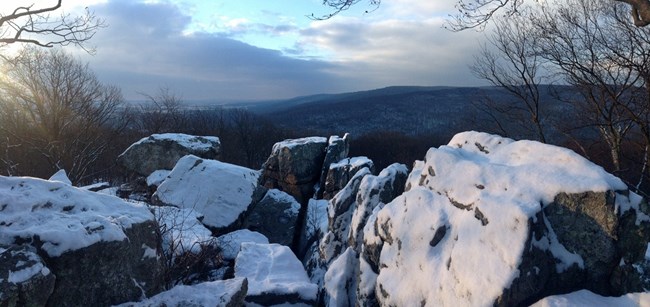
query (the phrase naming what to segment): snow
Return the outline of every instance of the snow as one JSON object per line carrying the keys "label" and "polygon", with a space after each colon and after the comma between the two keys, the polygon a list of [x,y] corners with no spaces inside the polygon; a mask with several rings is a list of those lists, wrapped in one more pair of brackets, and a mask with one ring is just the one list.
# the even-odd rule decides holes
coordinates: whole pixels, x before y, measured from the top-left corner
{"label": "snow", "polygon": [[56,181],[64,183],[70,185],[72,185],[72,183],[70,179],[69,179],[65,170],[63,169],[61,169],[59,170],[48,179],[51,181]]}
{"label": "snow", "polygon": [[566,307],[573,306],[596,307],[608,307],[612,306],[623,307],[650,307],[650,292],[642,293],[632,293],[619,297],[606,297],[595,294],[587,290],[581,290],[572,293],[547,297],[533,304],[534,307]]}
{"label": "snow", "polygon": [[[16,264],[17,271],[8,271],[8,282],[17,284],[22,283],[26,281],[39,274],[46,276],[50,274],[50,270],[44,266],[42,262],[37,255],[31,252],[22,252],[12,251],[12,255],[15,255],[16,253],[20,253],[28,257],[28,262],[20,261]],[[30,262],[31,266],[25,266]]]}
{"label": "snow", "polygon": [[350,246],[337,259],[332,262],[324,277],[324,288],[329,297],[329,301],[325,304],[328,306],[354,306],[356,299],[356,281],[358,273],[359,263],[356,253]]}
{"label": "snow", "polygon": [[311,143],[318,143],[327,144],[328,140],[324,137],[307,137],[303,138],[295,139],[290,139],[275,143],[272,149],[272,153],[277,153],[283,148],[289,148],[289,149],[306,144]]}
{"label": "snow", "polygon": [[275,244],[242,243],[241,250],[235,261],[235,277],[244,277],[248,279],[248,295],[253,296],[265,294],[285,295],[296,294],[302,299],[308,301],[316,301],[318,289],[316,284],[311,283],[301,263],[287,246]]}
{"label": "snow", "polygon": [[[413,306],[422,304],[450,306],[467,305],[491,305],[519,274],[518,268],[525,244],[529,236],[527,223],[559,193],[603,192],[608,190],[621,191],[627,189],[622,181],[570,150],[532,141],[515,141],[497,136],[475,132],[466,132],[455,135],[448,145],[429,149],[424,161],[416,162],[407,182],[410,190],[387,205],[376,214],[379,233],[385,240],[380,259],[380,272],[376,282],[390,295],[382,300],[383,305]],[[558,271],[575,264],[582,266],[582,258],[566,250],[551,233],[549,237],[537,243],[548,249],[559,259]],[[366,244],[379,241],[370,225],[374,226],[372,215],[364,231]]]}
{"label": "snow", "polygon": [[179,285],[167,291],[158,294],[152,297],[139,302],[126,303],[117,306],[126,307],[136,307],[185,306],[226,306],[232,299],[234,295],[241,291],[244,282],[246,282],[244,278],[234,278],[229,280],[206,282],[190,286],[186,285]]}
{"label": "snow", "polygon": [[347,158],[346,158],[342,160],[335,163],[330,164],[330,169],[341,168],[339,167],[349,166],[352,168],[357,168],[363,165],[371,165],[374,163],[368,157],[362,156],[357,157]]}
{"label": "snow", "polygon": [[267,244],[269,243],[268,239],[263,234],[245,229],[242,229],[222,235],[216,239],[217,246],[219,246],[222,250],[222,256],[224,260],[235,260],[240,250],[243,243],[252,243]]}
{"label": "snow", "polygon": [[192,209],[186,208],[178,208],[170,206],[153,206],[151,207],[160,226],[163,241],[162,246],[166,254],[175,257],[188,252],[197,253],[201,251],[201,244],[206,244],[212,239],[212,235],[211,231],[204,227],[199,220],[203,217],[201,214]]}
{"label": "snow", "polygon": [[172,171],[168,170],[157,170],[153,172],[146,178],[146,182],[147,186],[159,186],[167,177],[170,173]]}
{"label": "snow", "polygon": [[124,229],[129,228],[134,224],[141,223],[155,219],[152,214],[144,205],[126,202],[116,197],[96,193],[76,188],[65,183],[25,177],[0,177],[0,226],[0,244],[9,245],[18,240],[31,240],[36,237],[44,242],[41,248],[51,257],[59,256],[68,251],[80,249],[101,241],[120,241],[126,239]]}
{"label": "snow", "polygon": [[180,159],[165,181],[159,186],[155,195],[163,203],[184,208],[191,208],[204,215],[203,224],[213,227],[220,228],[226,227],[237,221],[241,214],[245,212],[252,201],[252,197],[257,185],[259,172],[243,167],[214,160],[205,160],[192,155],[188,155]]}
{"label": "snow", "polygon": [[649,243],[648,241],[646,250],[645,255],[645,259],[649,261],[650,261],[650,241]]}
{"label": "snow", "polygon": [[142,144],[153,143],[157,141],[172,141],[177,143],[183,147],[193,150],[193,151],[206,152],[213,148],[215,144],[220,144],[220,141],[218,137],[210,136],[196,136],[179,133],[166,133],[162,134],[154,134],[148,137],[143,138],[137,142],[131,145],[125,152],[127,152],[131,147]]}
{"label": "snow", "polygon": [[584,270],[584,261],[581,256],[575,253],[572,253],[565,248],[559,241],[556,234],[546,216],[543,216],[544,222],[548,230],[548,236],[541,237],[539,241],[533,236],[532,245],[543,250],[549,250],[555,258],[560,260],[560,262],[556,263],[556,272],[561,273],[565,271],[575,264],[580,268]]}
{"label": "snow", "polygon": [[616,198],[615,209],[618,214],[621,215],[629,210],[633,209],[636,215],[636,219],[635,223],[638,227],[641,222],[650,222],[650,216],[649,216],[640,210],[640,205],[643,200],[643,197],[631,191],[626,191],[625,190],[626,194],[616,193]]}

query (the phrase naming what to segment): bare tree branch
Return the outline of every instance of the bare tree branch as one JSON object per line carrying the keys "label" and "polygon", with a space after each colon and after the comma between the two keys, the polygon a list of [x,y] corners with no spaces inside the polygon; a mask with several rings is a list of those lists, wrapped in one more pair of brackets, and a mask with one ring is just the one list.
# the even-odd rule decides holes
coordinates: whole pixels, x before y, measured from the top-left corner
{"label": "bare tree branch", "polygon": [[62,0],[58,0],[56,4],[42,8],[34,8],[34,4],[27,6],[21,6],[16,8],[9,14],[0,14],[0,46],[17,43],[31,44],[42,47],[52,47],[56,45],[64,46],[69,45],[75,45],[80,47],[90,53],[94,53],[94,49],[85,45],[94,35],[98,29],[104,26],[104,21],[98,18],[87,7],[84,14],[79,16],[75,16],[63,13],[57,17],[52,16],[51,13],[61,8]]}

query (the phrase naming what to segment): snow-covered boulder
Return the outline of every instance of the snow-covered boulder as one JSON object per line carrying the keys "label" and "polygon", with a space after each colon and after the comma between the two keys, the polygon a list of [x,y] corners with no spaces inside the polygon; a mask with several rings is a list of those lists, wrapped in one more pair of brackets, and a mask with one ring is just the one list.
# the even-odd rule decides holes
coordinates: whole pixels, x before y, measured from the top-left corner
{"label": "snow-covered boulder", "polygon": [[368,168],[372,174],[374,171],[374,163],[366,157],[354,157],[352,158],[346,158],[334,163],[330,164],[328,170],[325,174],[324,182],[322,188],[322,199],[332,199],[348,182],[358,171],[364,168]]}
{"label": "snow-covered boulder", "polygon": [[54,289],[55,283],[55,278],[43,261],[41,257],[37,255],[34,247],[22,245],[24,246],[12,246],[7,249],[0,248],[0,306],[44,306],[49,298]]}
{"label": "snow-covered boulder", "polygon": [[244,220],[242,227],[248,229],[256,231],[266,236],[271,243],[276,243],[292,247],[296,233],[296,227],[301,206],[293,197],[283,192],[276,189],[272,189],[267,191],[266,195],[257,203],[251,206]]}
{"label": "snow-covered boulder", "polygon": [[153,171],[164,169],[171,170],[180,158],[187,155],[193,155],[207,159],[219,159],[221,150],[221,145],[218,137],[208,136],[195,136],[178,133],[166,133],[164,134],[155,134],[144,138],[133,144],[128,148],[118,157],[117,162],[127,170],[136,173],[141,176],[149,176]]}
{"label": "snow-covered boulder", "polygon": [[327,138],[321,137],[309,137],[305,138],[287,140],[277,143],[273,146],[271,154],[263,166],[263,183],[267,188],[272,189],[277,188],[293,196],[300,204],[306,204],[308,199],[313,195],[314,186],[319,180],[328,144]]}
{"label": "snow-covered boulder", "polygon": [[163,292],[139,302],[134,302],[122,304],[115,307],[176,307],[199,306],[212,306],[235,307],[243,306],[248,287],[248,281],[244,278],[236,278],[227,280],[207,282],[191,285],[179,285],[167,291]]}
{"label": "snow-covered boulder", "polygon": [[587,290],[582,290],[571,293],[551,296],[544,298],[532,305],[532,307],[568,307],[573,306],[596,307],[609,307],[613,306],[622,307],[633,307],[642,306],[640,307],[650,306],[650,292],[640,293],[632,293],[617,297],[607,297],[599,295]]}
{"label": "snow-covered boulder", "polygon": [[47,302],[52,306],[80,305],[91,306],[117,304],[137,299],[144,295],[153,295],[161,290],[159,253],[160,240],[156,220],[146,206],[127,202],[115,197],[79,189],[61,182],[22,177],[0,177],[0,246],[27,245],[34,247],[49,271],[56,277],[55,287]]}
{"label": "snow-covered boulder", "polygon": [[[336,135],[332,136],[328,139],[328,145],[326,150],[326,154],[324,158],[320,176],[319,189],[317,194],[317,198],[323,198],[324,189],[326,182],[327,175],[330,169],[330,165],[337,162],[342,160],[348,157],[349,151],[350,141],[349,134],[346,133],[342,138]],[[343,184],[339,189],[345,185]],[[335,193],[331,195],[332,197]]]}
{"label": "snow-covered boulder", "polygon": [[311,283],[301,263],[288,247],[277,244],[267,244],[243,243],[235,262],[235,277],[248,279],[248,293],[246,297],[246,302],[265,306],[283,305],[312,306],[316,304],[318,288],[316,284]]}
{"label": "snow-covered boulder", "polygon": [[157,202],[182,208],[190,208],[203,215],[202,223],[217,233],[223,233],[234,229],[241,224],[244,214],[252,203],[256,203],[263,195],[263,191],[258,184],[259,172],[243,167],[214,160],[204,160],[191,154],[180,159],[176,165],[168,175],[164,182],[160,185],[152,198]]}
{"label": "snow-covered boulder", "polygon": [[233,232],[228,233],[218,237],[216,240],[217,245],[222,249],[222,256],[224,260],[229,261],[235,260],[241,248],[241,244],[248,243],[269,244],[269,239],[262,234],[245,229],[241,229]]}
{"label": "snow-covered boulder", "polygon": [[[465,132],[455,136],[448,145],[429,149],[424,161],[417,161],[407,181],[406,192],[373,214],[364,228],[364,249],[371,249],[368,265],[379,270],[375,283],[376,297],[381,305],[413,306],[508,305],[530,304],[550,293],[561,293],[571,289],[587,288],[597,292],[617,291],[607,287],[615,267],[627,264],[625,252],[620,249],[619,234],[633,232],[640,234],[637,253],[645,253],[650,237],[648,231],[650,218],[640,210],[641,199],[626,191],[627,187],[617,178],[570,150],[531,141],[518,141],[476,132]],[[623,223],[622,216],[629,211],[634,211],[636,223]],[[623,229],[624,224],[635,229]]]}
{"label": "snow-covered boulder", "polygon": [[[356,298],[357,279],[359,272],[359,263],[358,254],[349,246],[337,259],[332,262],[324,276],[324,290],[326,299],[325,306],[355,306]],[[359,305],[363,307],[368,305]]]}

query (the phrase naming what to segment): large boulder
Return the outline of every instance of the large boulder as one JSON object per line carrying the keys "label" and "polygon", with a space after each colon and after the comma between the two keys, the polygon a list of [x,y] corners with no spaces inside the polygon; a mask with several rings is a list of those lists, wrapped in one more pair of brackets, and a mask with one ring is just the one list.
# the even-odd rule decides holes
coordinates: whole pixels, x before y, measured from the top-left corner
{"label": "large boulder", "polygon": [[241,226],[244,216],[250,205],[259,201],[266,191],[258,185],[259,172],[243,167],[214,160],[206,160],[192,155],[188,155],[180,159],[164,181],[160,185],[152,198],[157,203],[192,209],[203,215],[202,223],[212,230],[216,234],[220,234],[237,229]]}
{"label": "large boulder", "polygon": [[44,262],[41,257],[37,255],[35,247],[22,245],[24,246],[12,246],[7,249],[0,248],[0,306],[45,306],[54,289],[56,279]]}
{"label": "large boulder", "polygon": [[273,146],[271,154],[263,166],[262,182],[268,189],[279,189],[291,195],[302,204],[306,204],[308,199],[312,196],[314,187],[319,181],[328,144],[327,139],[323,137],[309,137],[307,138],[287,140],[277,143]]}
{"label": "large boulder", "polygon": [[166,133],[164,134],[155,134],[144,138],[133,144],[122,153],[117,159],[117,163],[129,171],[145,177],[157,170],[171,170],[179,159],[187,155],[194,155],[206,159],[220,159],[221,145],[218,137],[208,136],[195,136],[178,133]]}
{"label": "large boulder", "polygon": [[[504,306],[530,304],[546,296],[583,288],[605,295],[619,291],[611,281],[617,267],[640,260],[638,255],[645,254],[650,237],[647,229],[650,219],[641,209],[643,201],[627,191],[627,187],[618,179],[570,150],[530,141],[517,141],[476,132],[467,132],[456,135],[447,146],[429,150],[424,161],[417,161],[407,181],[406,192],[370,216],[364,231],[364,266],[372,268],[363,270],[373,280],[372,273],[377,272],[375,285],[376,297],[380,305],[495,305]],[[636,234],[636,245],[623,245],[622,238]],[[632,212],[636,221],[626,224],[626,212]],[[630,246],[634,251],[621,250],[621,246]],[[633,283],[623,283],[633,288]],[[631,291],[645,291],[637,288]]]}
{"label": "large boulder", "polygon": [[0,177],[0,246],[21,245],[32,246],[45,264],[40,271],[44,276],[47,268],[56,279],[52,293],[47,300],[47,306],[104,306],[122,303],[158,293],[161,289],[160,238],[156,221],[146,206],[122,201],[118,198],[75,188],[65,183],[20,177]]}
{"label": "large boulder", "polygon": [[267,244],[243,243],[235,262],[235,277],[248,279],[248,293],[245,300],[247,303],[265,306],[285,305],[302,305],[313,306],[316,302],[318,289],[316,284],[311,283],[301,263],[288,247],[277,244]]}
{"label": "large boulder", "polygon": [[268,238],[269,242],[276,243],[288,246],[292,246],[295,239],[299,212],[301,207],[293,197],[281,191],[272,188],[260,201],[252,206],[243,222],[242,227],[248,229],[259,232]]}
{"label": "large boulder", "polygon": [[374,163],[366,157],[354,157],[352,158],[345,158],[335,163],[331,163],[328,168],[328,171],[323,174],[326,176],[321,178],[324,183],[321,187],[322,195],[322,199],[332,199],[339,191],[345,187],[350,179],[360,170],[367,167],[371,173],[374,173]]}
{"label": "large boulder", "polygon": [[[317,193],[317,198],[323,198],[323,194],[327,176],[330,169],[330,165],[337,162],[342,160],[348,157],[350,144],[349,139],[349,134],[346,133],[342,138],[338,136],[331,136],[328,140],[328,145],[326,150],[326,154],[324,158],[320,176],[319,189]],[[339,189],[345,185],[343,184]]]}

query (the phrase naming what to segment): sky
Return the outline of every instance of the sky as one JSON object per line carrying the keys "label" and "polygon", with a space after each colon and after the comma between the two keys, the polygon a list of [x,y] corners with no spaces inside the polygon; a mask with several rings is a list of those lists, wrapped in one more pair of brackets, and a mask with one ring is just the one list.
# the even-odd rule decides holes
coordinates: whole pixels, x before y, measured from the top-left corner
{"label": "sky", "polygon": [[[350,10],[324,21],[311,20],[308,15],[322,16],[332,11],[323,6],[321,0],[240,0],[234,1],[181,0],[64,0],[62,12],[74,14],[86,7],[105,22],[106,27],[99,30],[89,44],[97,50],[92,56],[77,48],[65,48],[89,64],[103,82],[119,86],[128,100],[143,99],[142,93],[153,94],[163,86],[186,100],[209,100],[219,102],[278,99],[322,93],[337,93],[372,89],[396,85],[445,86],[473,86],[486,84],[471,74],[469,67],[486,34],[473,31],[454,33],[443,28],[447,16],[454,11],[455,0],[386,0],[374,11],[364,0]],[[17,5],[3,0],[0,9],[4,13]],[[53,0],[25,0],[28,4],[36,2],[35,6],[57,2]]]}

